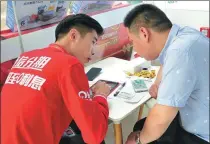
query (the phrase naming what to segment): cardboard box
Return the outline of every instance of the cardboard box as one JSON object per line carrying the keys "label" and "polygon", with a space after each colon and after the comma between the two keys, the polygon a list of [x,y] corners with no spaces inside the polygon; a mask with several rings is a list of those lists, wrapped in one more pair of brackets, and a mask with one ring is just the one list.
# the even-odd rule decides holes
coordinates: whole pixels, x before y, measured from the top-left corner
{"label": "cardboard box", "polygon": [[[14,1],[15,3],[16,12],[19,25],[20,25],[20,30],[24,30],[42,26],[45,25],[55,23],[60,21],[66,16],[69,4],[69,2],[67,1],[58,0],[54,0],[52,1]],[[8,1],[7,4],[7,12],[6,23],[9,28],[14,32],[18,31],[17,30],[17,26],[15,18],[14,11],[12,3],[12,1]]]}

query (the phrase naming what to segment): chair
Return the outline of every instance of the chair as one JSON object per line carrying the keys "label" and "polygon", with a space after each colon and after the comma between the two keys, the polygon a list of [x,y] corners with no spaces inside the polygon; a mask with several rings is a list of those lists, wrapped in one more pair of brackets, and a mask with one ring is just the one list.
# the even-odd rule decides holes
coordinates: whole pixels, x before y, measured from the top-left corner
{"label": "chair", "polygon": [[1,77],[0,84],[0,88],[1,90],[3,86],[10,71],[10,70],[15,62],[16,60],[16,58],[2,63],[1,64]]}

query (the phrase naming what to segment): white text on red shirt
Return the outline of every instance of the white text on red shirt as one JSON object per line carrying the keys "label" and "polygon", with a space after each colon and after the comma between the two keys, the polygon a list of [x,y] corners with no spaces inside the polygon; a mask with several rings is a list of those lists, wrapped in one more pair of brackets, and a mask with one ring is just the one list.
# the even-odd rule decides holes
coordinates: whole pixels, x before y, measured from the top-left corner
{"label": "white text on red shirt", "polygon": [[23,73],[18,73],[10,72],[5,82],[5,84],[19,84],[21,86],[29,87],[35,90],[39,90],[40,91],[43,84],[45,83],[46,79],[43,78],[36,75]]}
{"label": "white text on red shirt", "polygon": [[37,57],[33,57],[21,56],[23,57],[19,57],[14,64],[12,68],[17,68],[28,69],[32,69],[40,71],[42,71],[42,70],[51,59],[52,58],[45,56]]}

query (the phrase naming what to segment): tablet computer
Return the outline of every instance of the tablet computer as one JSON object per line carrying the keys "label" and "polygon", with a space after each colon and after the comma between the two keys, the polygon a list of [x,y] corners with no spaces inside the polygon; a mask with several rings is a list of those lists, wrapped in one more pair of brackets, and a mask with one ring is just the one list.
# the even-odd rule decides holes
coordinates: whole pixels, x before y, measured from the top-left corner
{"label": "tablet computer", "polygon": [[111,88],[110,93],[111,93],[118,87],[120,83],[118,82],[109,81],[105,80],[100,80],[96,82],[96,83],[91,86],[91,88],[98,82],[99,82],[99,81],[104,82],[110,86]]}

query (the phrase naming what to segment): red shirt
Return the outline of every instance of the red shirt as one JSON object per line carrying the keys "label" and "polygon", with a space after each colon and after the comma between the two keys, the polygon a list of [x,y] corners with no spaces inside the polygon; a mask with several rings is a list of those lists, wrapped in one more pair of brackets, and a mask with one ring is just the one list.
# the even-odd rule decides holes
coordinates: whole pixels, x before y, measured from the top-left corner
{"label": "red shirt", "polygon": [[1,131],[1,144],[58,144],[64,131],[69,125],[73,119],[74,119],[81,131],[84,141],[89,144],[99,144],[104,138],[106,134],[108,126],[108,106],[106,98],[102,96],[95,96],[92,100],[90,97],[88,81],[84,71],[84,66],[74,57],[66,53],[59,45],[51,44],[49,47],[24,53],[20,56],[13,66],[8,76],[2,91],[1,100],[2,104]]}

